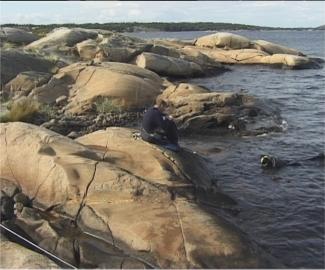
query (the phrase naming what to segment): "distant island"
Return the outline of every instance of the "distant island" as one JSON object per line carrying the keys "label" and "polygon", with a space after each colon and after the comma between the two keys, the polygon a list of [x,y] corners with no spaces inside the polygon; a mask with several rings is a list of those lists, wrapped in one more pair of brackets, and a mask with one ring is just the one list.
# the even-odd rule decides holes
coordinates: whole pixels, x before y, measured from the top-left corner
{"label": "distant island", "polygon": [[44,35],[55,28],[62,27],[67,27],[72,28],[79,27],[89,29],[98,29],[109,30],[119,32],[136,32],[143,31],[147,32],[154,31],[164,31],[168,32],[187,31],[220,31],[227,30],[225,31],[234,30],[324,30],[325,26],[324,25],[314,28],[290,28],[272,27],[260,26],[241,24],[223,23],[207,22],[179,22],[175,23],[159,22],[150,22],[146,23],[138,22],[122,22],[118,23],[95,23],[73,24],[53,24],[45,25],[23,24],[4,24],[0,27],[10,27],[23,28],[31,31],[40,36]]}

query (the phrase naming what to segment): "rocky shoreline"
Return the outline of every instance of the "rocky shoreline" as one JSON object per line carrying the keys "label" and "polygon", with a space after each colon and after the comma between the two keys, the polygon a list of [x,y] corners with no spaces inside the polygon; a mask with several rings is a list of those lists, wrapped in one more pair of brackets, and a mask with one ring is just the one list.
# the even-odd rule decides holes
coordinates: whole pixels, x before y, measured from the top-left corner
{"label": "rocky shoreline", "polygon": [[[165,100],[182,136],[200,133],[218,135],[254,136],[272,132],[282,132],[281,117],[253,96],[240,92],[225,92],[220,89],[209,89],[185,82],[190,78],[231,71],[231,64],[247,65],[260,64],[289,69],[318,68],[322,65],[321,59],[313,59],[294,49],[264,41],[253,41],[235,34],[217,33],[199,38],[195,41],[163,40],[146,41],[107,31],[61,28],[53,31],[43,38],[32,40],[31,34],[12,29],[1,40],[2,47],[8,41],[16,44],[16,49],[4,49],[1,54],[1,96],[6,102],[2,110],[0,135],[1,143],[0,169],[1,195],[1,224],[23,234],[32,242],[78,268],[278,268],[282,266],[235,226],[213,212],[231,199],[222,194],[209,174],[204,158],[188,149],[175,153],[158,146],[146,143],[137,136],[144,110],[158,99]],[[1,229],[1,267],[6,268],[61,268],[45,257],[11,242]],[[6,257],[15,258],[20,253],[20,259],[14,260]],[[20,38],[13,39],[13,33]]]}

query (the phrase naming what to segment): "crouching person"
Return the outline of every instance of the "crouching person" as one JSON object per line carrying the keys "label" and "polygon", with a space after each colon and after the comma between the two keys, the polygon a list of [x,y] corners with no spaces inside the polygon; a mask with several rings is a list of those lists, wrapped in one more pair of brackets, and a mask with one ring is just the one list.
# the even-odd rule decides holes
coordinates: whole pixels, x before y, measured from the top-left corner
{"label": "crouching person", "polygon": [[147,110],[144,115],[142,124],[141,135],[142,139],[150,143],[160,145],[168,149],[176,152],[180,150],[180,147],[178,143],[178,134],[177,127],[173,120],[171,116],[169,116],[164,113],[167,107],[167,103],[163,100],[158,100],[155,105]]}

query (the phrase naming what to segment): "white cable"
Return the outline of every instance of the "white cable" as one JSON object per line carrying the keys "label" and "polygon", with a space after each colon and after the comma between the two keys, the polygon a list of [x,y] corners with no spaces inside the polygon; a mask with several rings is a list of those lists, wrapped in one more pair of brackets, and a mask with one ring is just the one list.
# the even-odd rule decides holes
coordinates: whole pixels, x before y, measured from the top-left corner
{"label": "white cable", "polygon": [[58,260],[71,268],[75,269],[79,269],[78,268],[68,263],[56,256],[44,249],[31,242],[15,232],[6,227],[1,224],[0,225],[0,226],[6,230],[11,233],[28,243],[40,250],[44,252],[48,255]]}

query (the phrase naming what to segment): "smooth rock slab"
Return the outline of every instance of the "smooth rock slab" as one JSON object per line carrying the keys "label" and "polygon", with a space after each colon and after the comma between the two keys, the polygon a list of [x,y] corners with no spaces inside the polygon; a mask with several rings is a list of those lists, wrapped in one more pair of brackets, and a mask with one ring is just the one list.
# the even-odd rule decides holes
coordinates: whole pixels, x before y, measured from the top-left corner
{"label": "smooth rock slab", "polygon": [[[232,225],[208,211],[194,200],[196,187],[209,188],[211,184],[202,160],[190,151],[184,150],[178,155],[142,141],[134,140],[131,129],[113,128],[91,134],[79,139],[83,144],[71,140],[42,128],[28,124],[16,122],[1,125],[1,139],[2,151],[0,159],[1,176],[18,184],[26,195],[33,200],[33,205],[54,215],[68,217],[76,221],[81,231],[93,233],[108,243],[137,261],[156,267],[169,268],[215,268],[236,267],[255,268],[272,266],[273,262]],[[46,224],[35,215],[36,221],[43,225],[38,230],[40,234],[49,232]],[[151,169],[146,160],[140,161],[140,156],[152,160]],[[92,260],[88,255],[84,260]],[[66,251],[71,249],[69,242]],[[110,268],[115,266],[104,264]],[[68,253],[67,258],[72,254]]]}
{"label": "smooth rock slab", "polygon": [[29,49],[41,49],[54,46],[68,46],[70,47],[84,40],[91,38],[95,38],[99,35],[96,31],[79,28],[71,28],[71,29],[64,27],[60,27],[62,28],[57,28],[52,31],[49,33],[44,37],[31,43],[27,46],[24,48]]}
{"label": "smooth rock slab", "polygon": [[177,58],[166,56],[159,55],[151,53],[143,53],[137,57],[136,62],[137,66],[147,69],[151,70],[159,74],[174,77],[193,77],[205,74],[204,73],[203,70],[198,64]]}
{"label": "smooth rock slab", "polygon": [[54,71],[55,67],[53,63],[45,59],[36,56],[31,54],[29,54],[15,50],[2,50],[1,53],[1,83],[4,85],[12,79],[16,77],[19,73],[27,71],[33,71],[51,73]]}
{"label": "smooth rock slab", "polygon": [[200,37],[196,40],[195,45],[200,47],[215,48],[237,49],[249,48],[251,46],[251,42],[248,38],[238,35],[230,33],[222,32],[217,32],[217,33],[205,36]]}
{"label": "smooth rock slab", "polygon": [[27,96],[30,92],[33,89],[42,85],[43,84],[47,83],[51,76],[51,74],[43,72],[31,71],[26,71],[18,74],[15,78],[10,81],[5,85],[4,90],[10,96],[14,96],[18,97],[23,96]]}
{"label": "smooth rock slab", "polygon": [[111,101],[112,109],[142,109],[153,104],[155,99],[160,93],[162,86],[162,81],[158,75],[153,72],[140,68],[134,65],[121,63],[107,62],[95,65],[89,65],[85,63],[79,62],[60,69],[58,73],[52,77],[49,83],[33,90],[30,95],[42,103],[50,104],[55,102],[57,98],[63,95],[68,97],[67,113],[81,113],[94,107],[97,100],[101,98],[106,98]]}
{"label": "smooth rock slab", "polygon": [[37,36],[32,33],[26,31],[22,29],[15,28],[9,27],[2,27],[0,31],[0,39],[11,43],[22,44],[28,44],[36,40],[37,40]]}

